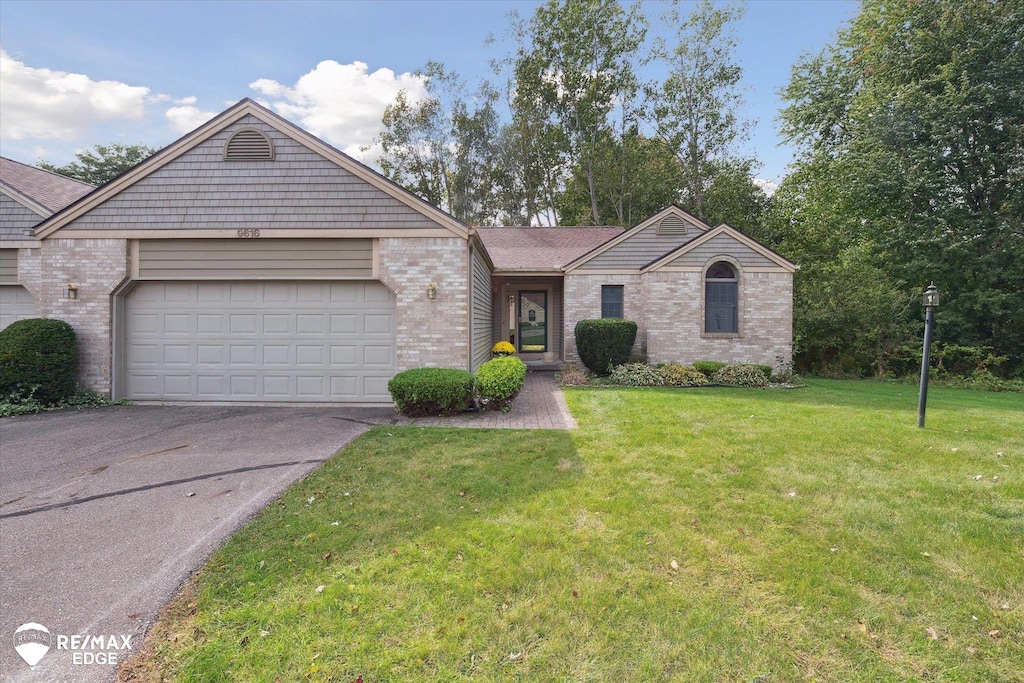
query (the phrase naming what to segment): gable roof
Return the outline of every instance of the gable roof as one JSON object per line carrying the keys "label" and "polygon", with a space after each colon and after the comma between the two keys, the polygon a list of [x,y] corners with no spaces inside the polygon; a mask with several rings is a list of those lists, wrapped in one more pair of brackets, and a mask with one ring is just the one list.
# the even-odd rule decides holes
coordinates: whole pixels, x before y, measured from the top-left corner
{"label": "gable roof", "polygon": [[525,272],[560,272],[564,265],[623,233],[622,229],[617,227],[503,227],[475,228],[493,262],[496,271]]}
{"label": "gable roof", "polygon": [[49,236],[201,144],[245,116],[252,116],[298,143],[312,150],[344,170],[457,236],[468,240],[469,229],[455,218],[390,181],[371,169],[299,127],[250,99],[246,98],[106,184],[83,200],[45,220],[37,229],[37,236],[41,238]]}
{"label": "gable roof", "polygon": [[727,235],[774,263],[779,267],[790,272],[796,271],[800,267],[786,259],[772,250],[728,225],[723,223],[648,264],[640,272],[649,272],[656,271],[669,265],[678,258],[720,235]]}
{"label": "gable roof", "polygon": [[89,184],[35,167],[24,164],[5,157],[0,157],[0,191],[40,216],[45,218],[63,209],[91,192],[96,188]]}
{"label": "gable roof", "polygon": [[669,216],[677,218],[701,231],[710,230],[709,226],[686,212],[678,206],[673,204],[658,212],[629,230],[622,233],[616,237],[585,252],[575,259],[565,264],[564,268],[565,272],[576,270],[591,260],[640,232],[655,225],[662,220]]}

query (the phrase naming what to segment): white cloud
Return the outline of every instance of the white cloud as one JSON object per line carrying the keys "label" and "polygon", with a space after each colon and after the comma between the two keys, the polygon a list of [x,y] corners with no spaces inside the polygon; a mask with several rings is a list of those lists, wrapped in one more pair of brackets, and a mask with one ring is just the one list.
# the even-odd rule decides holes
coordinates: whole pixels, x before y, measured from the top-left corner
{"label": "white cloud", "polygon": [[758,178],[753,179],[753,184],[761,189],[768,197],[772,197],[778,188],[778,184],[769,180]]}
{"label": "white cloud", "polygon": [[165,112],[165,116],[174,130],[180,134],[188,133],[218,114],[218,112],[203,111],[194,105],[196,97],[187,97],[177,102],[178,106],[171,107]]}
{"label": "white cloud", "polygon": [[381,130],[381,119],[385,107],[392,102],[401,90],[407,90],[410,100],[415,102],[425,96],[426,91],[423,78],[410,73],[396,74],[390,69],[382,68],[370,73],[367,64],[357,61],[347,65],[329,59],[321,62],[292,86],[287,86],[269,79],[260,79],[250,84],[251,88],[265,97],[267,106],[353,156],[360,156],[359,146],[368,145]]}
{"label": "white cloud", "polygon": [[93,124],[116,120],[138,121],[144,117],[149,88],[112,81],[95,81],[84,75],[27,66],[0,48],[0,108],[4,112],[0,122],[0,137],[17,140],[29,138],[70,139]]}

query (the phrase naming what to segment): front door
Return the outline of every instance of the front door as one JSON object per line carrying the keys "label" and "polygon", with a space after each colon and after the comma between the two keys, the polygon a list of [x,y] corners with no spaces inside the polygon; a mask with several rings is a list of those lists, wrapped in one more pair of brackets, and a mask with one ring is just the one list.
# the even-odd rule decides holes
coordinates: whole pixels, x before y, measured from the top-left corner
{"label": "front door", "polygon": [[517,340],[519,353],[543,353],[548,350],[547,335],[548,330],[547,319],[547,291],[525,291],[521,290],[519,294],[518,313],[518,331]]}

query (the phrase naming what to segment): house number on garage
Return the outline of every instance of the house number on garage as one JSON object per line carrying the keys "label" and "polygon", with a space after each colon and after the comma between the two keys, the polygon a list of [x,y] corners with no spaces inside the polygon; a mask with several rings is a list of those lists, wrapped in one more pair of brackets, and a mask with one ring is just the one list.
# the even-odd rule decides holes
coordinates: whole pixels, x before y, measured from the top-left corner
{"label": "house number on garage", "polygon": [[237,238],[260,238],[260,233],[259,229],[237,229]]}

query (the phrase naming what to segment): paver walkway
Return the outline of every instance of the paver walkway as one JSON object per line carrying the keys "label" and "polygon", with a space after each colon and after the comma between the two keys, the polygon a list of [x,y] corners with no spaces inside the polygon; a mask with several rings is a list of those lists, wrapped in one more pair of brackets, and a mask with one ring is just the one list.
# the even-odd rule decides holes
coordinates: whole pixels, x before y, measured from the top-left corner
{"label": "paver walkway", "polygon": [[439,417],[411,419],[402,417],[398,423],[426,426],[438,426],[517,429],[574,429],[578,426],[568,409],[563,392],[555,379],[555,373],[551,371],[529,371],[522,390],[515,400],[509,412],[491,411],[476,413],[466,413],[452,417]]}

